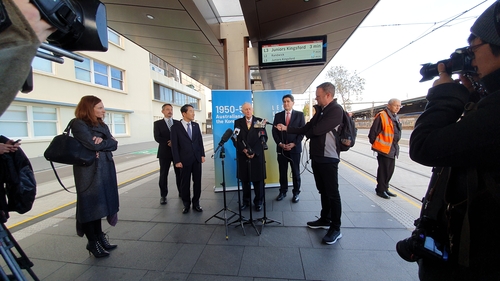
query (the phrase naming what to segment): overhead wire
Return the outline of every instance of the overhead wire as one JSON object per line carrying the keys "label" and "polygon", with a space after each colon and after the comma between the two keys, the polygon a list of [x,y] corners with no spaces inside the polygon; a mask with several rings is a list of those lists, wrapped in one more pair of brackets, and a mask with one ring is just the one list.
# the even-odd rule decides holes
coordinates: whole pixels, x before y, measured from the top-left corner
{"label": "overhead wire", "polygon": [[[469,12],[488,1],[489,0],[484,0],[484,1],[462,12],[448,20],[441,21],[433,23],[434,25],[433,24],[434,27],[437,23],[444,22],[444,23],[435,28],[434,28],[427,32],[425,32],[414,40],[397,50],[378,61],[366,68],[359,72],[360,73],[361,73],[369,69],[390,57],[411,45],[416,42],[432,33],[441,28],[448,25],[451,22],[455,20],[465,14]],[[396,26],[396,24],[392,24],[390,25],[382,25],[385,26]],[[407,24],[397,24],[397,26],[402,25],[409,25]],[[367,26],[370,27],[375,27],[373,26]],[[464,20],[466,19],[461,19]]]}

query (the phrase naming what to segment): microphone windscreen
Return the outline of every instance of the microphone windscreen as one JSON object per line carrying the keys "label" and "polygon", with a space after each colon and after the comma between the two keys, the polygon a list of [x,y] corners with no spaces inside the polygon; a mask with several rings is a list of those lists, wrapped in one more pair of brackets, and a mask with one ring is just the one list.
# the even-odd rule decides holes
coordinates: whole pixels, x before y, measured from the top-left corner
{"label": "microphone windscreen", "polygon": [[221,139],[221,141],[225,143],[226,142],[228,141],[232,134],[232,130],[229,128],[228,128],[223,135]]}
{"label": "microphone windscreen", "polygon": [[241,129],[237,127],[237,128],[234,129],[234,134],[237,136],[239,134],[240,130]]}

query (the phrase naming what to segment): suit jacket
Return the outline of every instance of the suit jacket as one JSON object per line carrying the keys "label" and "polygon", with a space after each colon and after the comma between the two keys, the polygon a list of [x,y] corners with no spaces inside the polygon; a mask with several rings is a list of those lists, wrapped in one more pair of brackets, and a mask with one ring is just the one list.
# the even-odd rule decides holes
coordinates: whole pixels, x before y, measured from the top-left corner
{"label": "suit jacket", "polygon": [[[278,124],[285,124],[286,120],[285,111],[283,111],[275,114],[272,131],[273,138],[277,145],[276,147],[278,153],[283,150],[278,145],[280,143],[286,144],[293,143],[296,145],[289,153],[302,153],[302,147],[301,143],[303,139],[304,135],[300,134],[293,134],[285,132],[281,132],[274,127]],[[299,111],[292,110],[289,126],[292,127],[303,127],[305,124],[305,120],[303,112]]]}
{"label": "suit jacket", "polygon": [[174,164],[181,162],[183,166],[192,164],[196,162],[202,163],[201,161],[201,157],[205,157],[205,153],[204,149],[203,140],[199,124],[195,122],[191,122],[192,139],[190,139],[185,128],[182,123],[178,120],[171,128],[171,133],[172,153],[174,161]]}
{"label": "suit jacket", "polygon": [[[158,147],[157,158],[173,159],[171,146],[168,146],[168,141],[171,140],[171,133],[163,117],[162,119],[158,120],[154,122],[154,137],[155,141],[159,144]],[[179,123],[180,121],[172,119],[174,124]]]}
{"label": "suit jacket", "polygon": [[[258,121],[261,123],[262,119],[254,116],[252,116],[252,124],[249,130],[247,126],[245,117],[235,120],[234,124],[234,128],[241,128],[234,146],[237,148],[238,168],[238,178],[243,181],[259,181],[266,178],[264,152],[261,140],[258,133],[262,133],[266,142],[268,138],[265,128],[254,128],[254,124]],[[249,148],[256,154],[251,161],[251,178],[248,172],[248,166],[246,160],[248,159],[242,151]]]}

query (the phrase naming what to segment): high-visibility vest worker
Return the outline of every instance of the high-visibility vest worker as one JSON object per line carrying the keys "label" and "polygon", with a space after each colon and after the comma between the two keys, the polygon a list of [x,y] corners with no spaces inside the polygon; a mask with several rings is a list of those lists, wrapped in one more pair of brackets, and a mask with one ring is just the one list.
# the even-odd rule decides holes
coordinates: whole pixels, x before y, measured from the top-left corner
{"label": "high-visibility vest worker", "polygon": [[391,119],[385,110],[381,110],[375,117],[375,119],[380,116],[381,120],[382,131],[379,134],[372,145],[372,150],[385,154],[389,154],[393,142],[394,136],[394,125]]}

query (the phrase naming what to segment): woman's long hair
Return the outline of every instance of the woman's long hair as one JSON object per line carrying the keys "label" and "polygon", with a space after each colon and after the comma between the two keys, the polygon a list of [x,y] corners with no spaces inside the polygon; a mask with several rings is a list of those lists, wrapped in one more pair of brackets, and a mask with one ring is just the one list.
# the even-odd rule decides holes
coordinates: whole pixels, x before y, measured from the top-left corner
{"label": "woman's long hair", "polygon": [[75,110],[75,117],[82,120],[86,123],[93,126],[97,126],[104,123],[102,119],[97,117],[95,114],[94,109],[95,105],[96,105],[101,102],[101,101],[102,100],[95,96],[90,95],[86,96],[83,96],[77,106]]}

